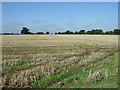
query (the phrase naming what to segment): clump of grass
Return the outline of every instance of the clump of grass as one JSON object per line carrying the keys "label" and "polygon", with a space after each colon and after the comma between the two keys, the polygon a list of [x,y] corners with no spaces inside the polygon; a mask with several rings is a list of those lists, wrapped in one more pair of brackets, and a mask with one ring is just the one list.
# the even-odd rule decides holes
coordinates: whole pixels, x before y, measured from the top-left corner
{"label": "clump of grass", "polygon": [[64,75],[54,75],[56,76],[45,77],[40,80],[36,81],[34,84],[35,88],[43,88],[51,84],[52,83],[54,83],[64,77],[62,76]]}
{"label": "clump of grass", "polygon": [[34,83],[34,87],[37,88],[45,88],[49,85],[56,82],[65,77],[66,73],[66,69],[63,69],[61,73],[57,75],[46,77],[41,78],[43,79],[38,80],[35,82]]}
{"label": "clump of grass", "polygon": [[14,71],[27,68],[35,65],[35,64],[28,63],[24,61],[18,61],[16,62],[12,65],[8,65],[4,66],[3,73],[1,74],[9,73],[13,71]]}
{"label": "clump of grass", "polygon": [[[117,75],[118,67],[117,69],[118,64],[117,66],[118,57],[117,55],[113,55],[103,60],[89,66],[84,68],[83,72],[80,72],[83,73],[85,75],[86,75],[84,72],[88,73],[87,77],[85,78],[84,79],[84,81],[82,78],[83,81],[81,86],[81,80],[78,80],[78,82],[73,84],[71,87],[74,88],[94,88],[96,87],[101,88],[105,87],[103,88],[107,87],[105,88],[109,87],[114,88],[118,87],[117,84]],[[83,76],[83,78],[84,77],[86,76]]]}
{"label": "clump of grass", "polygon": [[98,82],[104,79],[107,79],[108,77],[108,69],[103,69],[97,72],[94,72],[92,76],[90,71],[90,73],[88,79],[83,83],[86,84],[90,84],[94,82]]}

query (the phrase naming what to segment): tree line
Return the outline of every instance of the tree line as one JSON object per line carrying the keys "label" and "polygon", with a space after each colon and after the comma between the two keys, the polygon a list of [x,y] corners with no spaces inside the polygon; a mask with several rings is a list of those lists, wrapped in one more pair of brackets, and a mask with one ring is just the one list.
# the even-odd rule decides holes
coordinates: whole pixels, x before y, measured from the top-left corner
{"label": "tree line", "polygon": [[[76,31],[74,32],[70,30],[66,30],[65,32],[57,32],[53,34],[93,34],[91,35],[95,34],[99,34],[112,35],[120,35],[120,29],[115,29],[112,31],[104,31],[101,29],[93,29],[89,31],[83,30]],[[23,27],[21,31],[21,34],[51,34],[48,32],[43,33],[45,32],[38,32],[34,33],[29,31],[31,30],[26,27]],[[3,35],[19,35],[19,33],[2,33]],[[0,33],[0,34],[1,34],[1,33]]]}
{"label": "tree line", "polygon": [[0,35],[19,35],[19,33],[0,33]]}
{"label": "tree line", "polygon": [[64,32],[58,32],[54,34],[100,34],[113,35],[120,35],[120,29],[114,29],[113,31],[109,31],[103,32],[103,30],[99,29],[94,29],[90,31],[82,30],[73,32],[69,30],[68,30]]}
{"label": "tree line", "polygon": [[21,31],[21,34],[49,34],[49,32],[43,33],[45,32],[41,32],[33,33],[28,30],[31,30],[26,28],[28,27],[23,27]]}
{"label": "tree line", "polygon": [[[115,29],[112,31],[107,31],[105,32],[101,29],[93,29],[90,31],[82,30],[73,32],[70,30],[68,30],[64,32],[57,32],[54,34],[101,34],[114,35],[120,35],[120,29]],[[21,34],[49,34],[49,32],[43,33],[45,32],[41,32],[33,33],[28,31],[30,30],[25,27],[23,27],[21,31]]]}

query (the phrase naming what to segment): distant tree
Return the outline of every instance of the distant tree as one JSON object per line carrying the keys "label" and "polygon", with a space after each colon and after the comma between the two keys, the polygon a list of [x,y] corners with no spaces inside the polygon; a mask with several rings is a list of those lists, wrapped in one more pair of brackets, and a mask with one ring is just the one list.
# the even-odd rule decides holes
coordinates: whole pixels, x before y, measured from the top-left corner
{"label": "distant tree", "polygon": [[26,34],[34,34],[36,33],[29,32]]}
{"label": "distant tree", "polygon": [[45,34],[42,32],[38,32],[35,34]]}
{"label": "distant tree", "polygon": [[46,34],[49,34],[49,32],[46,32]]}
{"label": "distant tree", "polygon": [[19,35],[19,33],[0,33],[3,35]]}
{"label": "distant tree", "polygon": [[78,30],[77,32],[76,30],[74,34],[79,34]]}
{"label": "distant tree", "polygon": [[[94,29],[89,32],[91,34],[103,34],[103,30],[99,29]],[[87,31],[87,33],[88,33],[88,32]]]}
{"label": "distant tree", "polygon": [[13,33],[3,33],[3,35],[16,35]]}
{"label": "distant tree", "polygon": [[111,35],[115,33],[113,31],[109,31],[109,35],[110,33]]}
{"label": "distant tree", "polygon": [[79,34],[85,34],[85,30],[81,30],[80,29]]}
{"label": "distant tree", "polygon": [[106,31],[105,34],[109,34],[109,31]]}
{"label": "distant tree", "polygon": [[55,34],[58,34],[56,31]]}
{"label": "distant tree", "polygon": [[112,35],[115,33],[112,31],[106,31],[105,34]]}
{"label": "distant tree", "polygon": [[66,32],[61,32],[61,34],[66,34]]}
{"label": "distant tree", "polygon": [[67,30],[66,32],[65,30],[65,34],[73,34],[73,32],[69,30]]}
{"label": "distant tree", "polygon": [[93,29],[92,29],[90,34],[95,34],[95,30]]}
{"label": "distant tree", "polygon": [[114,29],[113,33],[114,31],[114,34],[116,34],[120,35],[120,29]]}
{"label": "distant tree", "polygon": [[58,34],[61,34],[61,32],[58,32]]}
{"label": "distant tree", "polygon": [[30,32],[29,33],[29,29],[26,28],[28,27],[23,27],[21,31],[21,34],[29,34]]}
{"label": "distant tree", "polygon": [[94,33],[95,34],[102,34],[103,32],[103,30],[101,29],[96,29]]}
{"label": "distant tree", "polygon": [[87,31],[86,34],[91,34],[91,31]]}

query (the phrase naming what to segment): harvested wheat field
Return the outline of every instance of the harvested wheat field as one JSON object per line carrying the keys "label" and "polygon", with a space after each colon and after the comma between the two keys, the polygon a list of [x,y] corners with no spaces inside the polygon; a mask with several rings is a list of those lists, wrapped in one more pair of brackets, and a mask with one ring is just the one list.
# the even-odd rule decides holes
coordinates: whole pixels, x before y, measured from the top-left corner
{"label": "harvested wheat field", "polygon": [[2,35],[2,68],[2,77],[3,83],[2,87],[9,88],[63,88],[118,88],[118,39],[118,35]]}

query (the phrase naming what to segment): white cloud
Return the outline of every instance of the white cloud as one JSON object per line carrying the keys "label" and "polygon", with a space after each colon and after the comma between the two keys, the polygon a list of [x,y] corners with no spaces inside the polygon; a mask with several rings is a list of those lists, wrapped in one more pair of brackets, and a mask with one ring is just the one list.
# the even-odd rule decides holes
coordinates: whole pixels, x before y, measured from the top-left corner
{"label": "white cloud", "polygon": [[31,23],[37,24],[42,23],[46,23],[47,21],[42,19],[40,20],[35,19],[31,20],[33,22]]}
{"label": "white cloud", "polygon": [[20,22],[11,22],[12,25],[19,26],[23,26],[24,24]]}

